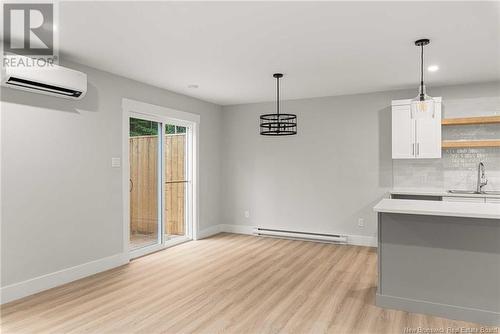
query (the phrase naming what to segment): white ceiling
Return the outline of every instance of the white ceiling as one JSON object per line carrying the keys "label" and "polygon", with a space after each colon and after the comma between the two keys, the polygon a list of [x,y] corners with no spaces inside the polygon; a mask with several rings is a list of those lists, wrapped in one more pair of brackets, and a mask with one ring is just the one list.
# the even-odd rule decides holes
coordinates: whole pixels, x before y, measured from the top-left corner
{"label": "white ceiling", "polygon": [[[419,49],[412,44],[416,38],[429,37],[432,43],[426,48],[426,65],[437,64],[441,70],[427,74],[428,92],[432,95],[432,86],[471,82],[500,80],[500,2],[138,2],[60,2],[60,52],[62,56],[74,61],[180,93],[224,105],[273,100],[275,93],[275,83],[271,73],[279,71],[285,73],[283,95],[287,99],[337,95],[415,87],[418,83]],[[197,89],[187,88],[191,84],[200,85]]]}

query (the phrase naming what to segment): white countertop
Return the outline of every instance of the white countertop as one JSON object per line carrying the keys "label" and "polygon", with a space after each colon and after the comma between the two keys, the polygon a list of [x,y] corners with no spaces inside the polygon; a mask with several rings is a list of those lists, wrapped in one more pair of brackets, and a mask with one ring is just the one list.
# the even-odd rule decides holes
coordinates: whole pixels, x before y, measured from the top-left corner
{"label": "white countertop", "polygon": [[446,190],[440,189],[421,189],[401,188],[391,189],[390,194],[403,195],[410,195],[427,196],[462,197],[466,197],[489,198],[500,198],[500,195],[492,194],[464,194],[450,193]]}
{"label": "white countertop", "polygon": [[382,199],[374,208],[375,212],[409,214],[443,216],[466,217],[476,218],[500,219],[500,204],[492,203],[480,203],[458,202],[437,201],[415,200],[393,199]]}

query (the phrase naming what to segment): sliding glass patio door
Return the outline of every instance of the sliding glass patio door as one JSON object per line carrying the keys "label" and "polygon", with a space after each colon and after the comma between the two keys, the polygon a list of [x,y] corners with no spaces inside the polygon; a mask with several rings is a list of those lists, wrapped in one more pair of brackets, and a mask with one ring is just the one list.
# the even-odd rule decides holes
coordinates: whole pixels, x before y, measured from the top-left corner
{"label": "sliding glass patio door", "polygon": [[131,252],[131,257],[137,257],[189,239],[192,235],[192,150],[192,126],[187,122],[173,119],[134,114],[129,117],[129,142],[130,208],[130,229],[129,248]]}
{"label": "sliding glass patio door", "polygon": [[162,123],[150,119],[129,117],[129,160],[130,186],[129,190],[130,196],[130,249],[135,250],[146,247],[158,245],[162,242],[161,237],[161,181],[162,161],[161,157],[162,147],[161,132],[162,134]]}
{"label": "sliding glass patio door", "polygon": [[164,228],[166,241],[186,236],[188,229],[187,225],[189,208],[187,200],[190,192],[189,167],[188,159],[189,155],[188,144],[189,128],[185,126],[173,124],[167,124],[165,127],[165,185],[164,208]]}

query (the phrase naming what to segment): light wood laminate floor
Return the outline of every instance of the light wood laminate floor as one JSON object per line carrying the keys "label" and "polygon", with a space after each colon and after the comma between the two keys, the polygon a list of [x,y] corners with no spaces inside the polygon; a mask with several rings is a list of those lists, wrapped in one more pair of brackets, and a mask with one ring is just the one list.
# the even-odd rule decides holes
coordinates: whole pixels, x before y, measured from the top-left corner
{"label": "light wood laminate floor", "polygon": [[1,306],[1,324],[2,333],[258,333],[402,333],[405,327],[442,328],[480,326],[462,322],[392,310],[384,310],[373,305],[376,288],[376,250],[368,247],[349,246],[229,234],[220,234],[207,239],[185,243],[133,261],[127,265]]}

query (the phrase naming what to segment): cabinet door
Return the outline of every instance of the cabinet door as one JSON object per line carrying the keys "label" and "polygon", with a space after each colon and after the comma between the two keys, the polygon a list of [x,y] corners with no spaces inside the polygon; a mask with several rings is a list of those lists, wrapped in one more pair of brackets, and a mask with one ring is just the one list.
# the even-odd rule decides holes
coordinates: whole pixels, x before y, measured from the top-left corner
{"label": "cabinet door", "polygon": [[392,106],[392,159],[401,159],[414,158],[415,153],[414,138],[415,140],[414,123],[416,121],[411,118],[411,112],[410,105],[406,105],[402,106]]}
{"label": "cabinet door", "polygon": [[416,158],[441,158],[441,154],[442,150],[441,145],[441,103],[435,102],[434,118],[424,118],[416,119],[415,122],[416,143],[415,154]]}

